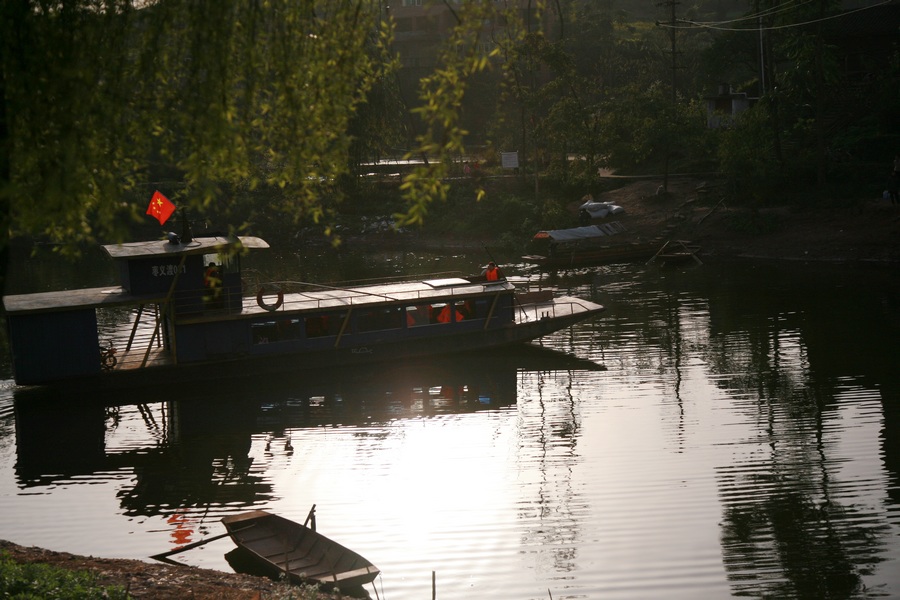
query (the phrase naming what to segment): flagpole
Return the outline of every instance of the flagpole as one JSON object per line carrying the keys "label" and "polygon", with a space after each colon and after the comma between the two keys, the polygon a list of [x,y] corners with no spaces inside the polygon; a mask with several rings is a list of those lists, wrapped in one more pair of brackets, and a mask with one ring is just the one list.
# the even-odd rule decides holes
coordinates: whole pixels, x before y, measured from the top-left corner
{"label": "flagpole", "polygon": [[181,244],[188,244],[192,242],[192,234],[190,224],[187,217],[187,207],[182,207],[182,227]]}

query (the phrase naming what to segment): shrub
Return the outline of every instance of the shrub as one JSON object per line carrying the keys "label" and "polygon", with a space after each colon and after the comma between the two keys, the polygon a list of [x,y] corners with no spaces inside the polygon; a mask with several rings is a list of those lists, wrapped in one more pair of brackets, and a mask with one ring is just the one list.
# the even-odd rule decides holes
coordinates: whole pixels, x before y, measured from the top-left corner
{"label": "shrub", "polygon": [[57,568],[44,564],[20,564],[13,561],[5,551],[0,556],[0,597],[21,600],[41,599],[68,600],[115,600],[120,599],[125,600],[130,597],[125,590],[119,586],[102,586],[96,583],[95,575],[85,571],[73,571]]}

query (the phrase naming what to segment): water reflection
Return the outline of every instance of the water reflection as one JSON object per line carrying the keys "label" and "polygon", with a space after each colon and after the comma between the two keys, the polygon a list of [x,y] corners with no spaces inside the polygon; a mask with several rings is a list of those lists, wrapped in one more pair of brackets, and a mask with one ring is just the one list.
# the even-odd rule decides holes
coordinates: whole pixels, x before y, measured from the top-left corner
{"label": "water reflection", "polygon": [[30,389],[16,393],[17,479],[21,487],[47,487],[62,482],[126,471],[135,473],[135,485],[117,495],[127,515],[168,515],[177,507],[205,505],[249,506],[267,503],[274,495],[262,469],[255,468],[250,453],[253,436],[266,435],[266,456],[292,455],[291,431],[308,428],[369,426],[398,419],[501,409],[516,404],[517,372],[538,368],[573,368],[602,369],[601,365],[535,346],[527,346],[507,352],[450,357],[437,362],[409,362],[399,366],[356,369],[351,372],[325,371],[313,376],[267,380],[248,378],[225,385],[214,382],[168,390],[146,390],[130,393],[129,404],[121,404],[116,397],[81,396],[49,397],[52,392]]}
{"label": "water reflection", "polygon": [[583,436],[581,411],[573,384],[572,374],[559,372],[536,372],[528,375],[531,393],[520,402],[517,444],[517,454],[537,479],[530,494],[521,498],[517,506],[518,518],[522,521],[521,546],[534,554],[534,563],[538,569],[565,580],[566,574],[578,571],[580,546],[584,541],[583,519],[588,509],[586,500],[579,490],[578,479],[573,472],[584,459],[579,444]]}
{"label": "water reflection", "polygon": [[[789,269],[770,264],[737,263],[714,279],[703,273],[683,272],[659,282],[658,296],[635,308],[644,314],[623,324],[642,319],[649,326],[639,332],[644,359],[630,357],[646,372],[656,361],[670,388],[662,396],[670,395],[677,409],[670,415],[678,425],[679,452],[686,439],[683,381],[698,366],[709,371],[712,383],[725,392],[737,414],[743,414],[742,438],[719,442],[735,461],[715,468],[723,507],[721,540],[724,562],[734,594],[770,597],[821,598],[892,595],[889,589],[866,581],[890,550],[888,541],[894,530],[884,520],[897,500],[898,421],[898,379],[895,374],[898,291],[891,276],[875,269],[871,276],[884,281],[883,288],[854,271],[819,268]],[[871,460],[888,468],[894,483],[885,487],[893,501],[858,487],[860,477],[847,465]],[[853,427],[848,427],[847,410],[853,410]]]}

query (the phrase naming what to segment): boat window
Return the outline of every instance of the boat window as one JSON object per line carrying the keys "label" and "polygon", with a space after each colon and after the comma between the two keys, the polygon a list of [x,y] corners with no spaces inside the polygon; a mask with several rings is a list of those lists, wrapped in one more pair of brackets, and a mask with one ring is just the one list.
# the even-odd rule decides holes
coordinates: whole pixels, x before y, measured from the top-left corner
{"label": "boat window", "polygon": [[407,327],[416,327],[430,324],[432,309],[430,304],[421,304],[419,305],[409,306],[405,307],[406,313],[406,319]]}
{"label": "boat window", "polygon": [[402,326],[403,316],[401,307],[388,307],[386,308],[375,308],[363,310],[357,313],[357,331],[364,332],[391,329],[397,329]]}
{"label": "boat window", "polygon": [[275,331],[275,322],[268,322],[266,323],[255,323],[251,325],[251,329],[252,341],[254,345],[262,344],[266,344],[272,341],[275,341],[274,337]]}
{"label": "boat window", "polygon": [[253,344],[262,344],[300,339],[302,338],[303,330],[301,319],[284,319],[276,321],[269,321],[251,324],[251,331]]}
{"label": "boat window", "polygon": [[405,307],[407,328],[417,327],[432,324],[437,324],[474,319],[485,314],[485,302],[472,299],[464,301],[458,301],[453,304],[444,303],[424,304],[414,305]]}
{"label": "boat window", "polygon": [[[458,315],[457,320],[467,320],[475,318],[477,316],[476,307],[477,306],[474,300],[469,300],[465,301],[458,301],[456,304],[457,313]],[[460,319],[459,316],[463,317]]]}
{"label": "boat window", "polygon": [[235,255],[227,254],[209,253],[211,254],[204,254],[203,261],[204,268],[208,268],[211,265],[215,265],[221,273],[238,273],[240,269],[239,260],[239,256]]}
{"label": "boat window", "polygon": [[432,313],[433,317],[432,323],[450,323],[454,321],[460,321],[464,320],[464,316],[460,310],[461,307],[458,302],[457,305],[446,303],[448,304],[438,304],[432,305],[433,311]]}
{"label": "boat window", "polygon": [[322,315],[309,316],[305,318],[306,337],[312,338],[337,335],[346,316],[346,312],[338,312]]}

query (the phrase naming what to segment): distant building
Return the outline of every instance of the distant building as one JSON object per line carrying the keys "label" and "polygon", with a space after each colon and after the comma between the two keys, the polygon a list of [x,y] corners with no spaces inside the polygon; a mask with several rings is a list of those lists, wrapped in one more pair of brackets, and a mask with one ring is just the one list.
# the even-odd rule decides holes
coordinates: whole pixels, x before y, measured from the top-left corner
{"label": "distant building", "polygon": [[734,93],[728,84],[721,84],[717,96],[710,96],[705,99],[707,104],[707,128],[714,129],[732,126],[737,115],[749,109],[758,99],[748,97],[746,93]]}

